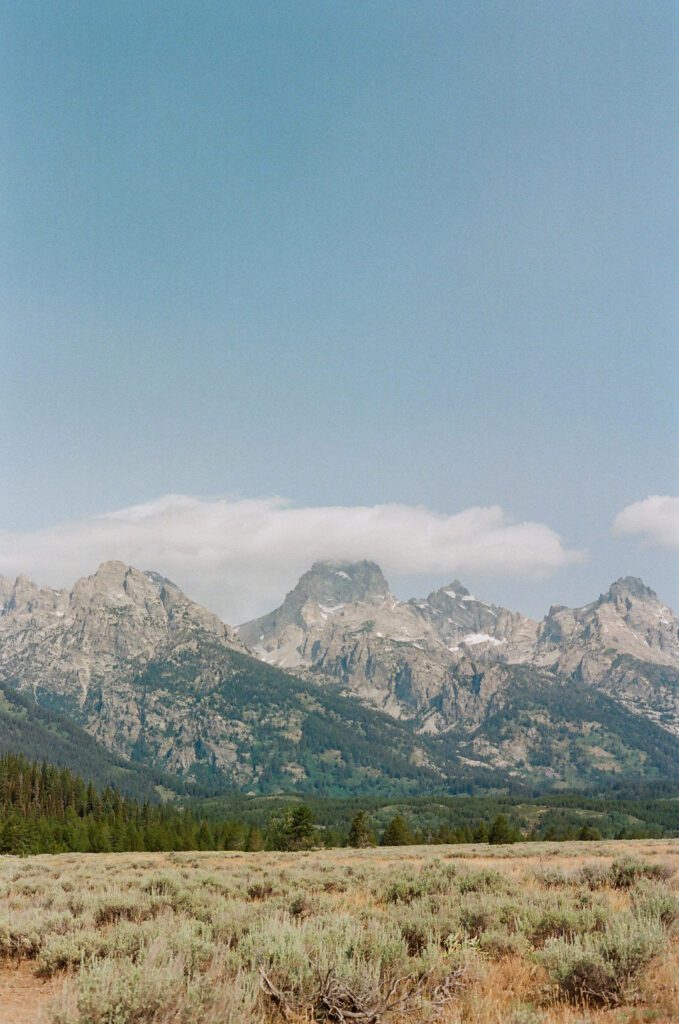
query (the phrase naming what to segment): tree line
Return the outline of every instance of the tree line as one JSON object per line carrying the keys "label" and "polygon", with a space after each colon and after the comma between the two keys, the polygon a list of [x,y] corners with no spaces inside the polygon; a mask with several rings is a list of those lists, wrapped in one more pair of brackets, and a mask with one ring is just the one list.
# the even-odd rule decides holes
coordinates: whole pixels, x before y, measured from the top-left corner
{"label": "tree line", "polygon": [[142,802],[122,796],[113,786],[98,789],[67,769],[9,754],[0,757],[0,854],[32,854],[36,853],[210,850],[298,850],[319,847],[470,843],[504,844],[529,839],[601,839],[601,833],[589,822],[574,826],[571,817],[561,819],[552,811],[543,817],[541,826],[523,827],[504,812],[455,827],[413,828],[404,814],[397,814],[379,828],[366,810],[357,810],[349,826],[317,825],[312,808],[300,802],[277,808],[261,825],[233,818],[206,817],[191,808],[169,803]]}

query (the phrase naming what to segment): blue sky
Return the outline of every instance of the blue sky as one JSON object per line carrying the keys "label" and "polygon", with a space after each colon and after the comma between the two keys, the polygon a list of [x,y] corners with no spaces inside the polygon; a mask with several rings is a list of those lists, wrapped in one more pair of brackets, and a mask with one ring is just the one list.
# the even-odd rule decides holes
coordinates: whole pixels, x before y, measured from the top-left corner
{"label": "blue sky", "polygon": [[[619,574],[639,574],[678,607],[676,544],[653,526],[613,535],[612,522],[623,509],[650,496],[678,494],[677,427],[677,9],[665,2],[306,2],[24,2],[0,8],[2,116],[2,334],[0,571],[14,571],[37,533],[175,494],[263,501],[279,495],[301,509],[420,505],[445,517],[476,507],[501,506],[507,522],[544,524],[581,556],[517,568],[462,559],[461,575],[490,598],[542,614],[550,603],[587,602]],[[401,592],[421,590],[454,576],[455,556],[392,562],[392,576]],[[59,548],[58,533],[47,554],[26,567],[49,583],[86,567]],[[200,591],[200,578],[186,571],[186,582]]]}

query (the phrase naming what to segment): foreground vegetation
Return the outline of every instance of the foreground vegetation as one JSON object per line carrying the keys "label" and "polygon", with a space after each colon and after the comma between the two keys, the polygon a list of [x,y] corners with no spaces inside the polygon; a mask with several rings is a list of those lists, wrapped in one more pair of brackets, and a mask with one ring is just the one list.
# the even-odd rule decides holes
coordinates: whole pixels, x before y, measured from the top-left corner
{"label": "foreground vegetation", "polygon": [[292,853],[205,853],[66,855],[0,859],[0,952],[5,964],[0,983],[23,961],[36,979],[56,979],[48,1018],[52,1024],[274,1024],[281,1021],[375,1024],[439,1021],[443,1024],[584,1024],[588,1022],[667,1022],[679,1019],[676,870],[679,865],[679,841],[351,849]]}

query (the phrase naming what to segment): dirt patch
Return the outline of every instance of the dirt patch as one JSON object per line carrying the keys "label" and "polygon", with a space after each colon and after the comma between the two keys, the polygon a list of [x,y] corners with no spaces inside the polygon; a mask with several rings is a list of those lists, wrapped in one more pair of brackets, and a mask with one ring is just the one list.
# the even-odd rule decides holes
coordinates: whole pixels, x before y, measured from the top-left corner
{"label": "dirt patch", "polygon": [[58,990],[60,983],[57,979],[44,980],[36,976],[33,969],[29,965],[21,964],[17,966],[0,966],[0,1024],[46,1024],[48,1019],[47,1006]]}

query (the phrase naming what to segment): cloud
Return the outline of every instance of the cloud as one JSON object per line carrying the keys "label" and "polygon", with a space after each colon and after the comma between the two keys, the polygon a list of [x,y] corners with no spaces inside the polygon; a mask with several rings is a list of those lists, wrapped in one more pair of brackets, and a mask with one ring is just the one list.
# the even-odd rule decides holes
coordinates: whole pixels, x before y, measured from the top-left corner
{"label": "cloud", "polygon": [[620,512],[614,521],[613,528],[616,535],[637,535],[641,537],[645,545],[668,548],[679,548],[679,497],[653,495],[629,505]]}
{"label": "cloud", "polygon": [[489,573],[539,577],[582,558],[582,552],[566,549],[557,533],[543,523],[510,523],[500,506],[470,508],[454,515],[439,514],[423,507],[394,504],[369,506],[299,507],[284,499],[204,499],[170,494],[154,501],[92,518],[29,533],[0,533],[0,575],[14,575],[22,571],[41,583],[64,586],[93,571],[101,561],[117,558],[143,569],[153,569],[173,579],[187,594],[215,611],[234,624],[273,608],[315,559],[374,559],[390,575]]}

